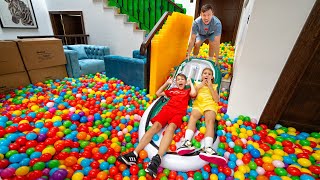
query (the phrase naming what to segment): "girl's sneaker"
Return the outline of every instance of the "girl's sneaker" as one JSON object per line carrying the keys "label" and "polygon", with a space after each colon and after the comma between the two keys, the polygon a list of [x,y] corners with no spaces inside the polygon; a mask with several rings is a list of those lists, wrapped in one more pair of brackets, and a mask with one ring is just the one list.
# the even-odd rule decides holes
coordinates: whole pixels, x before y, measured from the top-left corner
{"label": "girl's sneaker", "polygon": [[181,155],[191,154],[192,153],[196,150],[195,147],[193,147],[191,142],[188,140],[187,140],[181,145],[182,146],[178,148],[177,151],[178,154]]}
{"label": "girl's sneaker", "polygon": [[209,147],[208,147],[204,149],[199,155],[200,158],[205,161],[215,164],[222,166],[226,165],[227,162],[225,158],[218,155],[218,154],[213,148]]}

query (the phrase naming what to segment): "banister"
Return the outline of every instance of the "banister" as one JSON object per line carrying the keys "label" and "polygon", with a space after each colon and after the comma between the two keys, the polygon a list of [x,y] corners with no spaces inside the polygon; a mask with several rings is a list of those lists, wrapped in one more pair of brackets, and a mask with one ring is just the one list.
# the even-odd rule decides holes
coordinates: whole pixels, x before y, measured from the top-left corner
{"label": "banister", "polygon": [[180,7],[176,4],[170,0],[166,0],[175,7],[181,11],[179,12],[183,12],[184,11],[183,8]]}
{"label": "banister", "polygon": [[159,30],[160,28],[161,30],[162,26],[167,18],[168,16],[172,14],[172,12],[165,12],[161,17],[157,23],[153,28],[145,39],[142,43],[140,47],[140,53],[141,55],[145,55],[146,51],[147,50],[149,45],[150,45],[151,41],[154,36]]}

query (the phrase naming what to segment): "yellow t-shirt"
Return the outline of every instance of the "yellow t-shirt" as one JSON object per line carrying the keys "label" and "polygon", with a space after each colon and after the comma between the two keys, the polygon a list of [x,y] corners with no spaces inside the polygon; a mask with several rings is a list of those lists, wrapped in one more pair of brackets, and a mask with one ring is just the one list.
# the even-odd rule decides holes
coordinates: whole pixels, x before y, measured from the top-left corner
{"label": "yellow t-shirt", "polygon": [[[212,110],[217,113],[217,111],[218,107],[217,102],[215,102],[211,94],[210,90],[208,86],[204,86],[198,90],[197,96],[194,102],[193,103],[193,107],[194,109],[198,109],[201,113],[202,114],[207,110]],[[212,84],[213,89],[216,90],[217,90],[218,85],[216,84]],[[198,86],[201,82],[199,83],[195,83],[195,86]]]}

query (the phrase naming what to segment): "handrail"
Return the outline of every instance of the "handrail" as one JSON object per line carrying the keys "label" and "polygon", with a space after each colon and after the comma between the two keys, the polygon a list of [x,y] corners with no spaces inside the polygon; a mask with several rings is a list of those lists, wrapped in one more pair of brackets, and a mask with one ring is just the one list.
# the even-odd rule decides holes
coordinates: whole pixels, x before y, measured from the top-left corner
{"label": "handrail", "polygon": [[72,34],[70,35],[46,35],[28,36],[17,36],[18,39],[36,38],[58,38],[62,40],[63,45],[81,44],[88,44],[88,39],[86,39],[90,36],[87,34]]}
{"label": "handrail", "polygon": [[164,23],[168,16],[172,14],[172,12],[165,12],[154,27],[153,28],[145,39],[142,43],[140,47],[140,53],[141,55],[145,55],[146,51],[147,50],[149,45],[150,45],[152,39],[156,33],[157,33]]}
{"label": "handrail", "polygon": [[180,7],[175,3],[170,0],[166,0],[175,7],[181,11],[179,12],[183,12],[184,11],[183,8]]}
{"label": "handrail", "polygon": [[125,14],[128,15],[128,21],[138,23],[138,27],[143,30],[145,30],[149,33],[159,20],[159,19],[163,14],[163,13],[167,11],[172,12],[176,12],[185,13],[185,9],[178,4],[175,3],[171,0],[134,0],[130,1],[126,0],[107,0],[108,6],[114,6],[118,8],[119,8],[121,14]]}

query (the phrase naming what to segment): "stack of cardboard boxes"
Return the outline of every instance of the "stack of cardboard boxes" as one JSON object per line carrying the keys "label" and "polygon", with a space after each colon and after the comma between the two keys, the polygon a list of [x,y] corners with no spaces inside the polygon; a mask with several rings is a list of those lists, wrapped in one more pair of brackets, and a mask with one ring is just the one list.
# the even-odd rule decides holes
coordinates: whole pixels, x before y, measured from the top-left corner
{"label": "stack of cardboard boxes", "polygon": [[53,38],[47,39],[27,39],[12,41],[0,41],[0,93],[7,93],[11,91],[19,86],[27,86],[30,82],[33,83],[43,82],[50,79],[61,79],[67,76],[65,65],[66,61],[61,40]]}
{"label": "stack of cardboard boxes", "polygon": [[18,48],[16,42],[12,41],[0,41],[0,93],[6,93],[10,91],[11,91],[19,86],[25,86],[29,84],[30,84],[30,82],[26,71],[25,70],[23,62],[21,59],[20,53]]}

